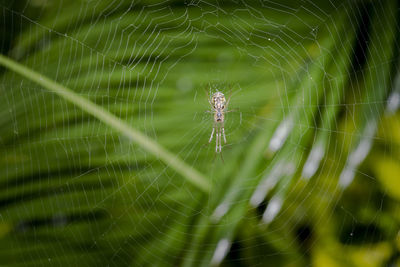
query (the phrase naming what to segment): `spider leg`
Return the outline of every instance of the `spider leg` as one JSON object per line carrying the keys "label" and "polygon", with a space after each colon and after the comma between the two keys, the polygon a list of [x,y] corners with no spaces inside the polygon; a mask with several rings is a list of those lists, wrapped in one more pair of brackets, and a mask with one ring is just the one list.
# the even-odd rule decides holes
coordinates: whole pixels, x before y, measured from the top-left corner
{"label": "spider leg", "polygon": [[221,158],[222,163],[224,163],[223,154],[224,153],[219,153],[219,154]]}
{"label": "spider leg", "polygon": [[222,132],[225,145],[227,143],[225,133],[224,126],[222,126]]}
{"label": "spider leg", "polygon": [[213,105],[210,98],[208,91],[204,88],[203,88],[207,96],[207,99],[210,105],[213,106]]}
{"label": "spider leg", "polygon": [[219,152],[218,153],[222,152],[221,151],[221,129],[219,129]]}
{"label": "spider leg", "polygon": [[230,89],[230,91],[228,99],[226,103],[225,107],[227,110],[232,94],[232,89]]}
{"label": "spider leg", "polygon": [[219,130],[217,127],[216,134],[216,153],[218,153],[218,149],[219,137]]}
{"label": "spider leg", "polygon": [[212,132],[208,143],[211,143],[215,130],[215,125],[212,130]]}
{"label": "spider leg", "polygon": [[239,108],[234,108],[236,109],[226,110],[225,113],[233,112],[236,112],[240,110]]}

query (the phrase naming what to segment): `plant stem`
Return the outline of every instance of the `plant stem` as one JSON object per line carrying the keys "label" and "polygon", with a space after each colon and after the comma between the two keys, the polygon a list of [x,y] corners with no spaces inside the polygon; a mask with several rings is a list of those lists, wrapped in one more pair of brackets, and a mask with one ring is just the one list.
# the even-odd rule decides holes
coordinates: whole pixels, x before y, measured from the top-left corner
{"label": "plant stem", "polygon": [[173,168],[191,183],[205,193],[209,193],[211,189],[211,185],[208,179],[202,174],[188,165],[171,152],[164,148],[156,142],[132,127],[116,116],[87,99],[77,94],[73,91],[40,74],[9,58],[1,54],[0,55],[0,64],[9,69],[55,93],[63,98],[67,100],[98,119],[107,125],[118,131],[145,150],[162,160],[165,163]]}

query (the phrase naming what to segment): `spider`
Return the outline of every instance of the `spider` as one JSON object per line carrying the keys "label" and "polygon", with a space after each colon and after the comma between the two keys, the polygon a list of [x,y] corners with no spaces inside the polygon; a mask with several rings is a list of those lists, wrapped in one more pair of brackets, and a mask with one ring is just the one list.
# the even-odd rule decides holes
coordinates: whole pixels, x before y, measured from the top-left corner
{"label": "spider", "polygon": [[214,114],[214,122],[213,127],[210,138],[208,143],[211,143],[212,140],[215,132],[216,136],[216,150],[215,148],[216,153],[220,153],[222,148],[221,145],[221,134],[223,137],[224,142],[226,145],[226,139],[224,126],[225,116],[224,116],[227,111],[225,110],[229,107],[228,106],[231,96],[231,92],[227,101],[225,97],[225,96],[222,92],[216,91],[210,98],[207,91],[208,101],[211,106],[212,110]]}

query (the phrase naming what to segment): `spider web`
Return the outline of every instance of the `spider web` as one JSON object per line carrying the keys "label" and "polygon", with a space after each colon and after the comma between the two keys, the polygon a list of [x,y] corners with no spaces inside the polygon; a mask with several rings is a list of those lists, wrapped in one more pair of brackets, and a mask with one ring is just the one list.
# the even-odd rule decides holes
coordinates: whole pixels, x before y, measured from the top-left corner
{"label": "spider web", "polygon": [[[25,78],[2,69],[0,106],[2,159],[1,164],[0,263],[7,265],[199,265],[217,264],[238,265],[326,264],[331,261],[341,265],[373,263],[377,266],[398,261],[398,249],[395,245],[399,218],[395,213],[398,208],[399,193],[394,189],[399,165],[398,107],[400,102],[399,79],[395,68],[398,46],[394,43],[398,28],[389,27],[378,40],[373,35],[396,18],[396,9],[389,8],[391,0],[376,4],[344,1],[256,1],[249,3],[237,1],[61,1],[30,0],[2,2],[2,52],[97,104],[162,145],[208,178],[214,189],[209,195],[204,194],[162,161],[79,108]],[[225,124],[227,143],[223,145],[222,156],[215,153],[215,141],[208,143],[214,121],[206,95],[219,90],[231,98]]]}

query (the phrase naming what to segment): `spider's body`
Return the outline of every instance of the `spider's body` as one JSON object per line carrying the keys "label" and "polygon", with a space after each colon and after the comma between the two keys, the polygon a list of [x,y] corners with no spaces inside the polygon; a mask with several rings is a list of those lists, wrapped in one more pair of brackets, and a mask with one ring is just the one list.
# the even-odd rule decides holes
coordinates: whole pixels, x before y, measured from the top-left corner
{"label": "spider's body", "polygon": [[220,92],[217,92],[212,95],[212,99],[211,100],[213,108],[214,114],[214,119],[215,123],[223,123],[224,121],[224,112],[226,101],[224,94]]}
{"label": "spider's body", "polygon": [[221,152],[221,136],[223,136],[224,142],[225,143],[226,143],[226,139],[224,127],[225,114],[227,106],[228,106],[230,98],[230,96],[227,102],[226,99],[223,93],[219,92],[215,92],[209,100],[210,105],[212,106],[212,110],[214,113],[214,123],[211,135],[209,140],[209,144],[211,142],[215,131],[216,133],[216,152],[219,153]]}
{"label": "spider's body", "polygon": [[222,112],[216,112],[214,116],[214,121],[218,123],[223,123],[224,121],[224,116]]}

